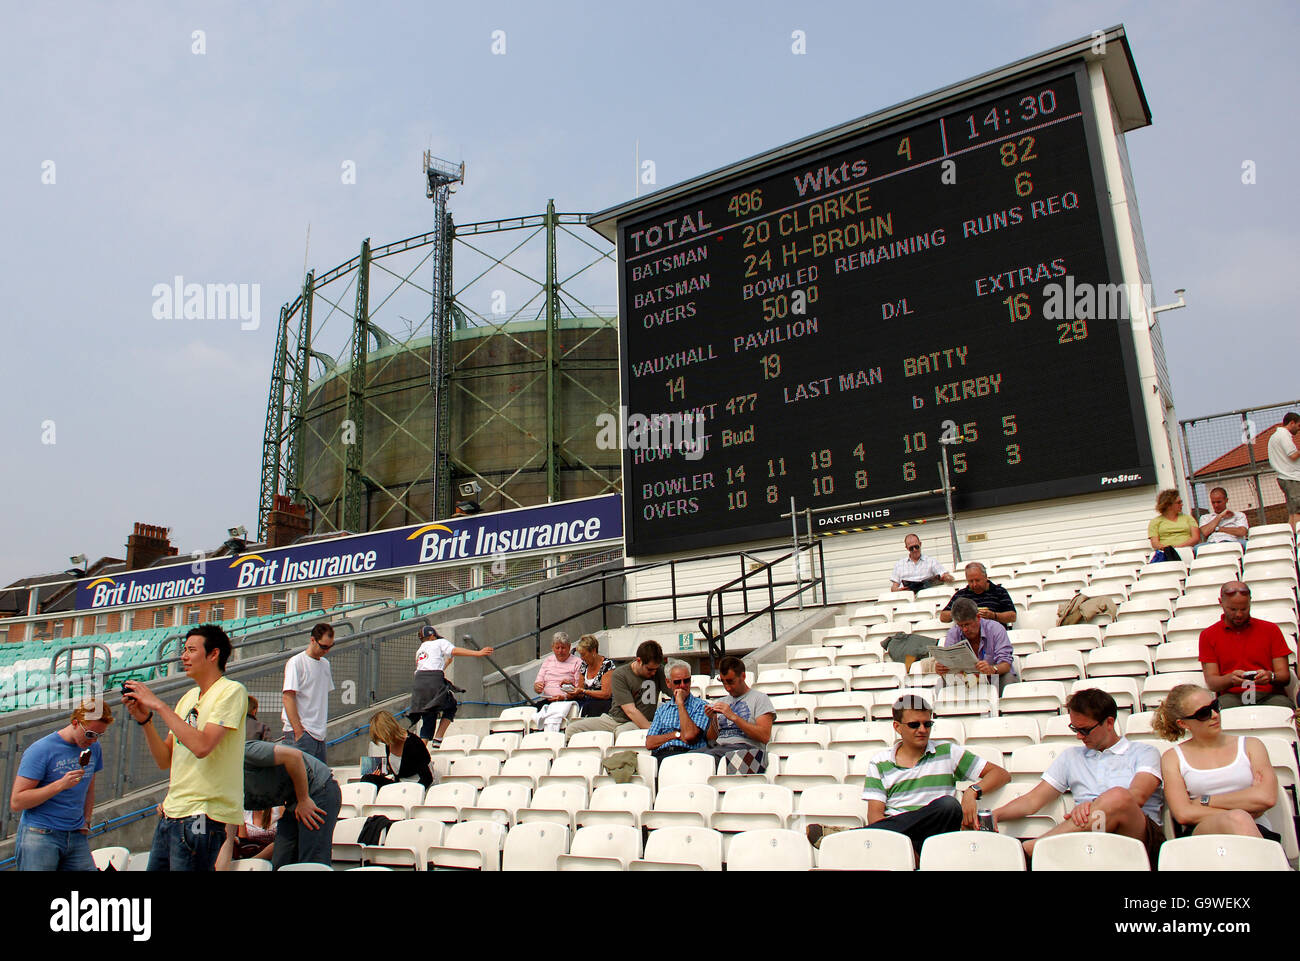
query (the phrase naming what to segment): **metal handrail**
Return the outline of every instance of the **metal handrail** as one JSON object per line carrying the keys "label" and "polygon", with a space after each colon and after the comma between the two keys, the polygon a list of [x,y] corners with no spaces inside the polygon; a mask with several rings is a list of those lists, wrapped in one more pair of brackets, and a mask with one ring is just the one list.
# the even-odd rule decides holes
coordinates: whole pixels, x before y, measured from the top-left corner
{"label": "metal handrail", "polygon": [[[826,602],[823,541],[819,539],[809,544],[803,544],[754,569],[743,571],[741,575],[709,592],[705,614],[697,623],[708,645],[711,664],[711,669],[726,652],[726,637],[766,614],[769,618],[771,640],[777,640],[776,611],[782,605],[795,598],[800,598],[807,591],[821,588],[822,604]],[[800,577],[793,581],[773,581],[772,572],[777,565],[801,555],[806,551],[816,551],[817,560],[808,578]],[[737,592],[741,592],[746,616],[730,628],[726,628],[723,600],[726,594]],[[760,610],[748,612],[748,594],[753,589],[746,584],[750,578],[765,576],[769,603]],[[777,600],[775,592],[777,587],[784,587],[793,584],[796,589]],[[717,631],[713,627],[714,618],[713,611],[715,597],[717,602]]]}

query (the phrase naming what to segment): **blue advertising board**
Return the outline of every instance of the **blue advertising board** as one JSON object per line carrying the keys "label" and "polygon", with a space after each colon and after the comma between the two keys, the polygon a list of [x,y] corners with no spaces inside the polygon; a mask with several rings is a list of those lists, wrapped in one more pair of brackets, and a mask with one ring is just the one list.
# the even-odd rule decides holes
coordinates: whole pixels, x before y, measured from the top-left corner
{"label": "blue advertising board", "polygon": [[207,558],[79,581],[77,589],[77,610],[93,610],[124,605],[189,599],[226,592],[277,589],[313,582],[442,564],[559,548],[579,549],[623,537],[621,495],[613,494],[508,511],[458,517],[439,522],[237,555]]}

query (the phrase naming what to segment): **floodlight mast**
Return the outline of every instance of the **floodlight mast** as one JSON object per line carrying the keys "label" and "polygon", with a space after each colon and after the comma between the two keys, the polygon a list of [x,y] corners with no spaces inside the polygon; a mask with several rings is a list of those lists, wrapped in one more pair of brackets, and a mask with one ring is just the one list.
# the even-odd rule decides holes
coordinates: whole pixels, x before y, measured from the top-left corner
{"label": "floodlight mast", "polygon": [[447,211],[447,200],[455,183],[464,183],[464,162],[458,165],[436,158],[426,149],[423,160],[427,197],[433,201],[435,209],[432,293],[432,328],[430,368],[431,388],[435,410],[433,448],[433,518],[448,517],[451,511],[449,458],[450,444],[450,383],[452,335],[451,247],[454,229]]}

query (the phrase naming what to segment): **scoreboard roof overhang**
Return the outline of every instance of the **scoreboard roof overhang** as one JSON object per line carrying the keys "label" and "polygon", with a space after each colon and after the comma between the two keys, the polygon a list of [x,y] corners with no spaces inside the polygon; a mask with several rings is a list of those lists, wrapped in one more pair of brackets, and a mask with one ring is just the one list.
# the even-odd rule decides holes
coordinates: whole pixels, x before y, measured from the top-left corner
{"label": "scoreboard roof overhang", "polygon": [[[617,223],[642,211],[657,207],[731,178],[866,130],[964,98],[976,90],[1073,61],[1101,62],[1122,131],[1126,132],[1151,124],[1151,114],[1122,24],[1082,38],[820,132],[639,198],[589,215],[588,225],[612,242],[616,242]],[[1104,52],[1096,52],[1098,45]]]}

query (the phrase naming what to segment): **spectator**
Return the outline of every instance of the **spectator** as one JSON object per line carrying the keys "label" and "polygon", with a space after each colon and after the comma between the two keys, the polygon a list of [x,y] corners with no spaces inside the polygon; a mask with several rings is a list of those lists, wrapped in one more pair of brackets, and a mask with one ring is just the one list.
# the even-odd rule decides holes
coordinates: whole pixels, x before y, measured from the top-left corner
{"label": "spectator", "polygon": [[1014,604],[1008,592],[1000,586],[989,581],[985,566],[978,562],[970,562],[965,566],[966,586],[956,591],[939,615],[941,621],[948,623],[953,621],[952,609],[954,602],[959,598],[968,598],[976,603],[979,618],[993,620],[1005,627],[1015,622],[1016,614]]}
{"label": "spectator", "polygon": [[542,660],[534,684],[534,691],[547,699],[547,703],[537,709],[536,726],[547,731],[559,731],[563,721],[568,712],[570,702],[577,699],[576,694],[582,662],[572,654],[568,633],[558,630],[553,636],[551,653]]}
{"label": "spectator", "polygon": [[69,724],[31,744],[23,753],[11,791],[10,809],[21,814],[15,839],[15,855],[18,871],[96,871],[87,838],[93,812],[95,775],[103,766],[102,750],[98,742],[114,719],[108,706],[99,698],[83,700],[72,712]]}
{"label": "spectator", "polygon": [[717,735],[716,720],[711,718],[704,701],[691,692],[691,668],[683,662],[675,661],[668,666],[667,676],[671,699],[658,707],[647,733],[646,746],[658,761],[673,755],[706,749],[709,740]]}
{"label": "spectator", "polygon": [[1162,762],[1164,792],[1173,822],[1174,837],[1179,838],[1194,834],[1234,834],[1280,841],[1282,837],[1274,831],[1265,813],[1277,802],[1277,782],[1266,747],[1255,737],[1225,735],[1222,730],[1219,698],[1198,685],[1185,684],[1174,687],[1159,707],[1151,723],[1156,734],[1165,740],[1177,741],[1189,732],[1192,738],[1163,753]]}
{"label": "spectator", "polygon": [[433,626],[421,626],[418,636],[421,642],[417,652],[412,697],[408,714],[413,725],[420,718],[420,737],[429,740],[432,747],[437,748],[456,714],[457,704],[454,688],[445,676],[446,667],[455,656],[488,657],[495,651],[492,647],[485,647],[477,651],[454,646],[439,634]]}
{"label": "spectator", "polygon": [[[206,624],[189,629],[180,658],[185,673],[197,684],[181,697],[174,712],[141,681],[126,681],[123,702],[132,717],[143,727],[148,746],[158,768],[169,770],[169,786],[150,852],[148,871],[211,871],[227,834],[227,825],[237,825],[243,821],[242,756],[248,696],[243,686],[223,675],[232,648],[228,635],[217,625]],[[156,713],[169,732],[164,742],[151,722]]]}
{"label": "spectator", "polygon": [[1277,482],[1284,496],[1289,525],[1294,529],[1300,522],[1300,452],[1294,438],[1300,434],[1300,414],[1288,411],[1283,417],[1282,423],[1270,436],[1267,447],[1269,464],[1277,475]]}
{"label": "spectator", "polygon": [[270,740],[271,731],[268,725],[258,719],[257,715],[259,704],[257,698],[250,694],[248,698],[248,706],[246,718],[246,727],[245,740]]}
{"label": "spectator", "polygon": [[1227,507],[1227,491],[1221,487],[1215,487],[1209,492],[1210,502],[1213,513],[1204,515],[1199,527],[1201,535],[1206,543],[1237,543],[1244,546],[1248,530],[1248,522],[1245,515]]}
{"label": "spectator", "polygon": [[615,667],[613,660],[600,654],[598,638],[590,633],[581,637],[576,646],[576,652],[582,662],[576,694],[579,701],[583,718],[602,716],[612,705],[612,673]]}
{"label": "spectator", "polygon": [[311,755],[283,744],[250,742],[245,745],[243,768],[244,776],[244,802],[250,810],[258,810],[283,805],[284,809],[277,823],[271,857],[273,867],[277,869],[285,864],[307,862],[331,864],[332,833],[342,804],[341,789],[328,766]]}
{"label": "spectator", "polygon": [[[941,646],[947,647],[965,642],[969,644],[977,660],[974,674],[965,675],[973,680],[979,675],[996,677],[999,692],[1005,684],[1015,682],[1014,656],[1010,638],[1005,628],[996,620],[982,617],[975,601],[967,597],[954,598],[950,614],[955,623],[945,636]],[[935,664],[934,671],[943,677],[950,673],[944,664]]]}
{"label": "spectator", "polygon": [[[1075,805],[1065,820],[1042,836],[1090,830],[1121,834],[1143,842],[1154,871],[1159,847],[1164,839],[1161,818],[1161,768],[1159,751],[1150,744],[1130,741],[1116,731],[1117,706],[1111,694],[1090,687],[1073,692],[1065,703],[1070,719],[1069,726],[1082,743],[1059,754],[1032,790],[992,811],[995,823],[1030,816],[1061,794],[1069,790]],[[1024,841],[1026,854],[1031,857],[1036,840]]]}
{"label": "spectator", "polygon": [[364,776],[361,780],[379,787],[400,781],[411,782],[417,781],[427,789],[432,783],[431,760],[429,752],[421,738],[403,729],[394,716],[388,711],[379,711],[370,719],[369,732],[371,744],[386,746],[386,752],[381,763],[381,770]]}
{"label": "spectator", "polygon": [[[1162,560],[1181,560],[1179,549],[1187,550],[1191,554],[1194,546],[1201,541],[1201,529],[1190,516],[1182,512],[1183,500],[1176,489],[1165,489],[1158,494],[1156,502],[1157,515],[1148,525],[1148,538],[1153,549],[1163,552]],[[1161,558],[1153,557],[1153,561]]]}
{"label": "spectator", "polygon": [[1222,708],[1238,707],[1244,704],[1259,704],[1295,707],[1285,691],[1290,679],[1288,661],[1290,651],[1277,624],[1250,617],[1251,596],[1249,586],[1239,581],[1229,581],[1220,590],[1221,620],[1201,631],[1199,642],[1199,659],[1202,664],[1206,687],[1218,695]]}
{"label": "spectator", "polygon": [[921,553],[921,540],[916,534],[908,534],[905,538],[906,557],[898,561],[894,566],[891,581],[891,591],[915,591],[945,583],[952,583],[954,579],[939,562]]}
{"label": "spectator", "polygon": [[330,625],[322,622],[313,626],[308,648],[287,660],[284,673],[282,721],[285,738],[291,745],[327,763],[326,739],[329,694],[334,688],[330,663],[325,657],[334,644],[334,631]]}
{"label": "spectator", "polygon": [[663,666],[665,660],[662,649],[656,641],[648,640],[638,646],[635,660],[612,671],[611,694],[612,706],[606,714],[598,717],[584,718],[571,722],[566,729],[568,736],[585,731],[608,731],[616,735],[629,730],[648,729],[659,695],[667,692]]}
{"label": "spectator", "polygon": [[721,758],[736,752],[754,752],[750,762],[741,766],[760,774],[766,769],[766,745],[770,742],[775,716],[775,709],[768,695],[747,685],[745,664],[738,656],[726,655],[718,663],[718,679],[727,691],[727,697],[706,705],[706,710],[710,716],[716,719],[717,729],[712,745],[706,749],[711,755]]}
{"label": "spectator", "polygon": [[[1009,782],[1009,775],[1000,765],[988,762],[953,742],[930,740],[934,714],[929,702],[918,696],[909,695],[898,698],[892,707],[893,727],[899,738],[892,747],[873,755],[868,763],[862,798],[868,802],[867,827],[891,831],[907,835],[918,855],[927,838],[956,830],[978,830],[978,805],[984,794],[996,790]],[[813,823],[806,828],[809,840],[818,847],[823,835],[845,829]],[[957,781],[977,781],[973,784],[956,797]]]}

